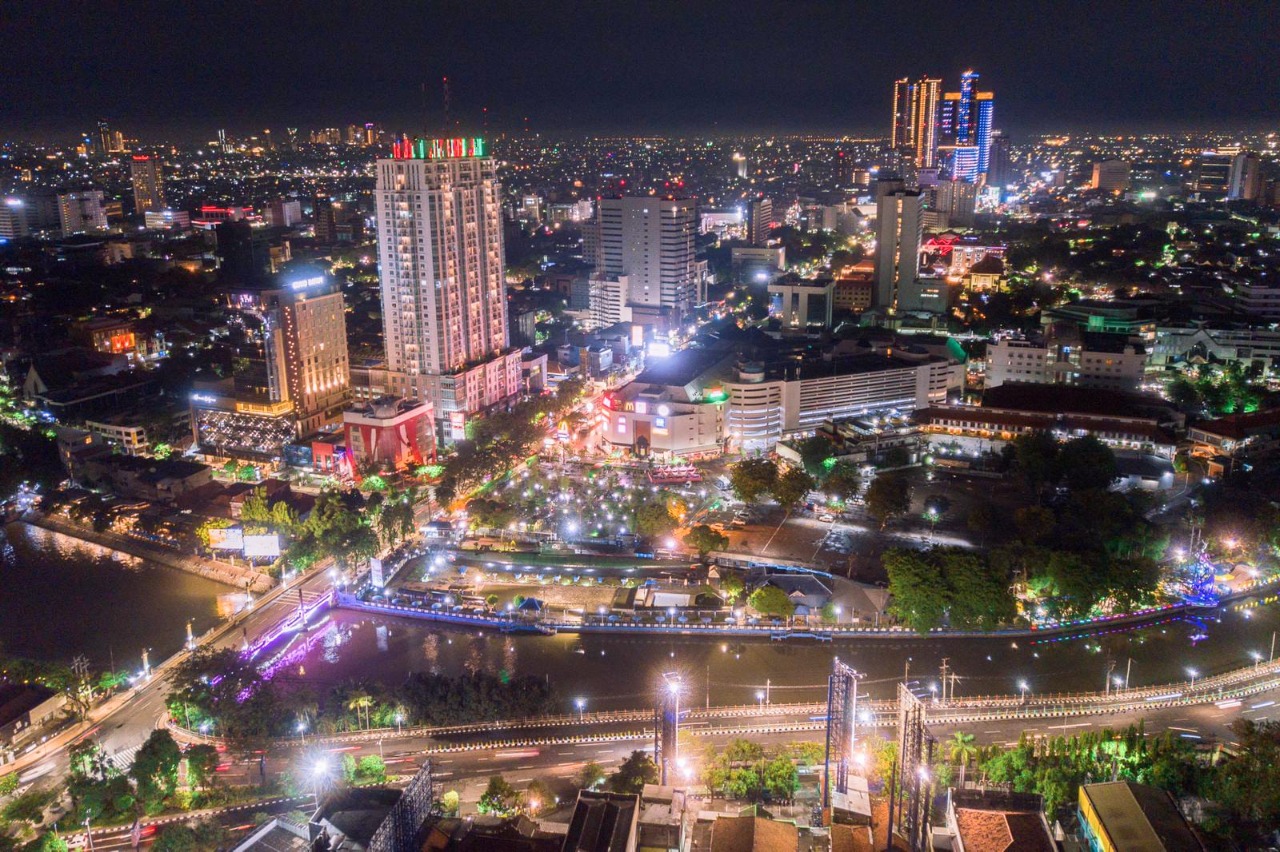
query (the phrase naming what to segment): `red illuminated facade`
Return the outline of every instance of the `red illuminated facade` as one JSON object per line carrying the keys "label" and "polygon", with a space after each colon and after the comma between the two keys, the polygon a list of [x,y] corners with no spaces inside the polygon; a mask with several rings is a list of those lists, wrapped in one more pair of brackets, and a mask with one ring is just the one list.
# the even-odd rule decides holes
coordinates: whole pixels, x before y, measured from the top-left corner
{"label": "red illuminated facade", "polygon": [[423,464],[435,457],[435,437],[434,414],[430,403],[392,397],[382,397],[362,406],[344,411],[345,444],[350,457],[357,470],[371,466],[378,469],[393,469]]}

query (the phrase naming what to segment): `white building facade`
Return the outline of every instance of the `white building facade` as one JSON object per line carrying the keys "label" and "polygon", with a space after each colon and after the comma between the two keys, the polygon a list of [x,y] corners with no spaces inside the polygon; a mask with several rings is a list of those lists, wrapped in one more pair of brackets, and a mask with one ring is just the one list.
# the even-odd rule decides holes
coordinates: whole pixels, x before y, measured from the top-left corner
{"label": "white building facade", "polygon": [[698,287],[695,242],[698,226],[696,203],[692,200],[649,197],[623,197],[599,199],[588,259],[594,264],[596,276],[627,276],[629,283],[628,303],[634,306],[652,308],[669,308],[680,314],[687,312],[698,298]]}
{"label": "white building facade", "polygon": [[469,138],[396,142],[393,158],[378,160],[375,196],[385,343],[388,369],[394,395],[431,401],[437,417],[455,421],[519,392],[519,353],[509,353],[500,186],[494,160],[487,156],[484,139]]}

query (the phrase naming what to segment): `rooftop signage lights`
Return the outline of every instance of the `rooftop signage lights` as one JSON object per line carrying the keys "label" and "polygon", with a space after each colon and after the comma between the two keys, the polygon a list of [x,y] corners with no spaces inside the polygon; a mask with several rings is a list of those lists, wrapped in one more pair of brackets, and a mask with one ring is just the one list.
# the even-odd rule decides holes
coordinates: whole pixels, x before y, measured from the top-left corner
{"label": "rooftop signage lights", "polygon": [[410,139],[406,136],[393,142],[392,157],[396,159],[434,159],[457,158],[477,158],[486,156],[488,152],[486,140],[480,137],[463,137],[428,139],[420,138]]}
{"label": "rooftop signage lights", "polygon": [[292,281],[290,286],[295,290],[303,289],[309,287],[324,283],[325,279],[323,275],[320,275]]}

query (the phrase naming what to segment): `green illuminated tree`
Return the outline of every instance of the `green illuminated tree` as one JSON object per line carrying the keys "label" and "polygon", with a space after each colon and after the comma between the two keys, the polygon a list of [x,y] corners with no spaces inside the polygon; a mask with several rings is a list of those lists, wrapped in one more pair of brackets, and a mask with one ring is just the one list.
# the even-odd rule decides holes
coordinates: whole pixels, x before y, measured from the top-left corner
{"label": "green illuminated tree", "polygon": [[671,515],[666,502],[648,502],[638,507],[635,511],[634,532],[642,537],[651,538],[664,536],[672,532],[676,527],[676,519]]}
{"label": "green illuminated tree", "polygon": [[206,788],[210,786],[215,778],[219,757],[215,747],[207,744],[200,744],[188,747],[184,755],[187,761],[189,782],[194,788]]}
{"label": "green illuminated tree", "polygon": [[618,770],[608,778],[607,785],[612,792],[621,793],[641,793],[645,784],[656,784],[658,780],[658,768],[647,752],[636,750],[622,762]]}
{"label": "green illuminated tree", "polygon": [[857,467],[849,462],[836,461],[827,471],[825,476],[822,480],[821,489],[829,496],[843,502],[847,502],[858,494],[860,483],[860,477]]}
{"label": "green illuminated tree", "polygon": [[130,772],[135,781],[139,798],[145,808],[151,812],[159,811],[166,799],[173,795],[177,787],[179,767],[182,757],[181,750],[167,729],[158,729],[153,731],[135,756]]}
{"label": "green illuminated tree", "polygon": [[800,456],[801,463],[805,472],[816,478],[822,476],[824,472],[824,462],[832,456],[833,446],[830,440],[820,435],[816,435],[799,440],[796,444],[796,449]]}
{"label": "green illuminated tree", "polygon": [[752,592],[748,599],[748,605],[753,609],[763,615],[789,618],[795,613],[795,604],[782,589],[771,585],[764,585]]}
{"label": "green illuminated tree", "polygon": [[485,790],[478,802],[477,808],[481,814],[492,814],[496,816],[511,816],[518,810],[520,802],[519,794],[512,785],[501,776],[496,775],[491,777]]}
{"label": "green illuminated tree", "polygon": [[936,563],[920,552],[894,549],[886,552],[883,557],[883,564],[889,576],[890,612],[905,624],[923,634],[942,624],[948,602],[942,570]]}

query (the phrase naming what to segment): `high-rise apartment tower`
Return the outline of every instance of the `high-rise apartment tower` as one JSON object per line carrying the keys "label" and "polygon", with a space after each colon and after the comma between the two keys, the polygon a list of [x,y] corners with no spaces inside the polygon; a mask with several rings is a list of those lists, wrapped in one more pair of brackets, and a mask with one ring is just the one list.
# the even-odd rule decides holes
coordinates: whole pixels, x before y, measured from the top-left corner
{"label": "high-rise apartment tower", "polygon": [[151,211],[161,209],[165,207],[161,167],[161,163],[158,157],[147,155],[134,155],[131,160],[131,174],[135,205],[135,214],[142,215]]}
{"label": "high-rise apartment tower", "polygon": [[495,165],[482,138],[400,140],[393,145],[393,157],[377,161],[376,206],[385,346],[391,385],[397,395],[432,401],[437,417],[449,418],[453,437],[459,438],[466,416],[518,392],[520,380],[520,353],[509,351],[505,288],[502,196]]}
{"label": "high-rise apartment tower", "polygon": [[935,164],[937,141],[936,135],[938,105],[941,80],[923,77],[917,80],[906,78],[894,82],[893,109],[893,121],[891,133],[891,145],[905,160],[909,159],[918,168],[932,168]]}

